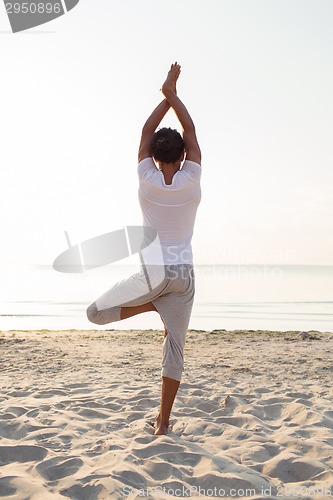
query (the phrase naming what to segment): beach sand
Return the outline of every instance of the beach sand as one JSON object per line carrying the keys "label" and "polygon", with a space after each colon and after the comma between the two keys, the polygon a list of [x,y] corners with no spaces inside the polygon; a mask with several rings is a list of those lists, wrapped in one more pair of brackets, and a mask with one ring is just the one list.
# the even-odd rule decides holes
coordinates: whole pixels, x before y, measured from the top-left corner
{"label": "beach sand", "polygon": [[224,331],[189,331],[186,346],[186,368],[172,414],[170,434],[154,437],[151,423],[158,411],[160,392],[160,371],[163,331],[72,330],[66,331],[44,331],[9,331],[0,333],[1,392],[0,397],[0,497],[15,500],[41,500],[69,498],[83,500],[134,498],[173,498],[177,497],[271,499],[333,499],[333,334],[316,332]]}

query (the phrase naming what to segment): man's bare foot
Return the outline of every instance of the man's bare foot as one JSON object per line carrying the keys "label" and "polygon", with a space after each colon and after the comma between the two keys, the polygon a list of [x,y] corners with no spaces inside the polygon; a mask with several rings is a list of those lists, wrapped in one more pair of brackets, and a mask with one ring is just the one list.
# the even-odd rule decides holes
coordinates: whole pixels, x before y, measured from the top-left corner
{"label": "man's bare foot", "polygon": [[168,433],[168,431],[169,425],[163,424],[161,423],[161,419],[160,414],[158,414],[153,424],[154,430],[155,428],[154,435],[164,435]]}
{"label": "man's bare foot", "polygon": [[167,425],[160,424],[156,429],[154,433],[154,435],[164,435],[168,433],[168,430],[169,426]]}

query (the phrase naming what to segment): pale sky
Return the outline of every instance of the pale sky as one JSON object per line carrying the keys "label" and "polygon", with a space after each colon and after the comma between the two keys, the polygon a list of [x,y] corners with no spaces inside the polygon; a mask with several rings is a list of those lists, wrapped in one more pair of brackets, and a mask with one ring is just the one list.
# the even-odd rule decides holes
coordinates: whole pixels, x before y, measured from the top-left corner
{"label": "pale sky", "polygon": [[[0,264],[51,264],[56,256],[66,248],[64,230],[68,231],[73,244],[88,238],[132,224],[141,224],[141,216],[137,196],[137,151],[143,122],[162,98],[159,90],[171,63],[176,60],[183,66],[177,93],[188,108],[195,122],[202,151],[202,200],[198,213],[193,244],[195,262],[199,264],[333,264],[333,211],[332,120],[333,2],[328,0],[128,0],[82,0],[71,12],[49,23],[26,32],[11,34],[3,2],[0,6],[1,82],[1,227]],[[171,112],[162,125],[178,126]]]}

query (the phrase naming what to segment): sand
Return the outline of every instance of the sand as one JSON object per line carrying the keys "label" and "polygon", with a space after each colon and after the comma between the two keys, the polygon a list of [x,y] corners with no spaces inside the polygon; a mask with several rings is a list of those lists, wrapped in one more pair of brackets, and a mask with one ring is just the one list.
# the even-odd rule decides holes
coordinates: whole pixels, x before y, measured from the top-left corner
{"label": "sand", "polygon": [[160,392],[160,366],[163,331],[118,331],[114,330],[44,331],[9,331],[0,333],[1,392],[0,397],[0,497],[15,500],[77,499],[82,500],[134,498],[173,498],[177,497],[271,499],[333,499],[333,334],[313,332],[223,331],[189,331],[186,349],[186,369],[172,415],[170,433],[165,436],[154,436],[151,422],[157,414]]}

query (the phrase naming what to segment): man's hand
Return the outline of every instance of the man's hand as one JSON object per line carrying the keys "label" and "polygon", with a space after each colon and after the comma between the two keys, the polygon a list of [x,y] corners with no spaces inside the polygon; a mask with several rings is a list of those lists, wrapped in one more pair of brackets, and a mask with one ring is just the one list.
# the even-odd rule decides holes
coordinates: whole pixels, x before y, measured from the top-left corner
{"label": "man's hand", "polygon": [[172,64],[161,90],[165,97],[167,97],[167,95],[174,94],[178,95],[177,94],[176,88],[176,84],[180,74],[181,70],[181,66],[176,62]]}

